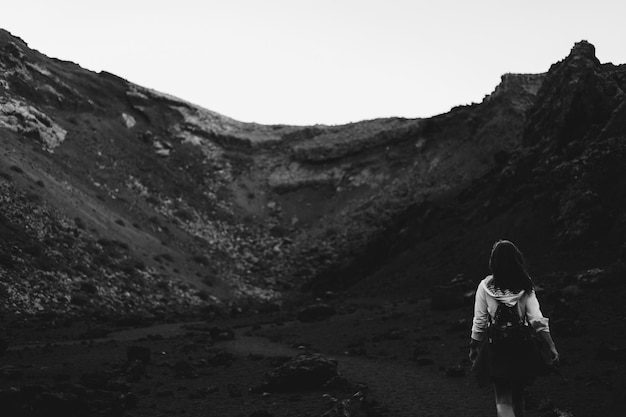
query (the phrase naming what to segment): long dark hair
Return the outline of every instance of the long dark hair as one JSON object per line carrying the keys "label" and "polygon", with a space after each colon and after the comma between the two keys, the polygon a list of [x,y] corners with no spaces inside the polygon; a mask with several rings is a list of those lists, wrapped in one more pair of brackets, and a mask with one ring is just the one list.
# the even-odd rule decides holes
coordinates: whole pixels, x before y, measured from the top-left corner
{"label": "long dark hair", "polygon": [[507,240],[498,240],[492,248],[489,265],[493,275],[493,284],[495,288],[502,290],[520,291],[523,290],[529,293],[533,291],[534,287],[533,283],[527,272],[523,255],[519,249],[511,242]]}

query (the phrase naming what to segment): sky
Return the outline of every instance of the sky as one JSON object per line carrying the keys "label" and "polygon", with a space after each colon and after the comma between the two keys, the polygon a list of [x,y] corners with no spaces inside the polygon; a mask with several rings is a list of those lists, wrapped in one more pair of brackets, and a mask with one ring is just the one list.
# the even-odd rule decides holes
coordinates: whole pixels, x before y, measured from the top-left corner
{"label": "sky", "polygon": [[626,3],[613,0],[582,1],[578,0],[470,0],[105,0],[1,0],[0,26],[47,56],[72,61],[89,70],[111,72],[131,82],[175,96],[240,121],[266,124],[333,125],[384,117],[420,118],[445,113],[455,106],[479,102],[496,87],[504,73],[541,73],[568,55],[575,42],[585,39],[595,45],[600,62],[626,63],[626,24]]}

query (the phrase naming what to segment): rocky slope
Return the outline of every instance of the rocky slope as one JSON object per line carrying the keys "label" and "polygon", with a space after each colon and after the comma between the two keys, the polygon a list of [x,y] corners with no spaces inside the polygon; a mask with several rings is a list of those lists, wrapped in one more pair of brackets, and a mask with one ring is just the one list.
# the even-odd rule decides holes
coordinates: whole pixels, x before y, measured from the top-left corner
{"label": "rocky slope", "polygon": [[491,245],[496,239],[509,238],[518,243],[531,261],[530,267],[540,285],[555,288],[566,287],[591,270],[596,271],[609,286],[622,282],[620,275],[624,268],[624,249],[626,196],[624,178],[626,178],[624,112],[626,65],[600,64],[590,43],[583,41],[574,46],[569,56],[552,66],[545,75],[533,103],[527,109],[519,146],[500,158],[501,163],[456,194],[444,199],[434,199],[407,209],[377,241],[372,242],[366,256],[342,271],[329,274],[358,277],[363,275],[363,264],[370,268],[369,279],[362,287],[370,291],[390,291],[390,280],[398,293],[414,287],[419,292],[460,275],[475,281],[488,272],[487,259]]}
{"label": "rocky slope", "polygon": [[51,59],[31,49],[22,40],[2,30],[0,37],[0,128],[3,152],[0,156],[3,228],[1,277],[6,311],[27,313],[139,310],[152,313],[218,304],[280,304],[283,293],[353,260],[408,207],[457,192],[501,163],[521,143],[526,111],[533,105],[544,75],[506,75],[497,89],[480,104],[458,107],[446,114],[429,119],[379,119],[342,126],[267,126],[243,123],[170,96],[134,84],[108,73],[92,73],[70,62]]}
{"label": "rocky slope", "polygon": [[242,123],[174,97],[139,86],[108,73],[92,73],[72,63],[46,57],[7,32],[0,31],[0,107],[2,218],[0,285],[5,313],[143,314],[154,315],[202,311],[209,315],[216,307],[276,309],[287,294],[304,286],[322,291],[379,280],[385,288],[419,289],[453,273],[478,271],[485,248],[474,244],[506,235],[532,245],[531,253],[593,242],[608,262],[613,258],[623,230],[621,181],[605,181],[620,177],[624,73],[622,67],[598,63],[590,44],[583,42],[544,75],[506,74],[497,88],[480,103],[459,107],[430,119],[379,119],[339,126],[270,126]]}

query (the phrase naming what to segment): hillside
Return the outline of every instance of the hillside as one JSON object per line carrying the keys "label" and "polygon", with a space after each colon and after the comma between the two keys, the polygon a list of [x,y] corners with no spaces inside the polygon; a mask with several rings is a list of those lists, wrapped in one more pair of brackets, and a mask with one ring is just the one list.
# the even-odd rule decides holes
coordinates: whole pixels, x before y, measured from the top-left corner
{"label": "hillside", "polygon": [[504,162],[522,142],[526,111],[534,104],[544,75],[505,75],[496,90],[479,104],[454,108],[449,113],[428,119],[380,119],[339,126],[270,126],[242,123],[174,97],[139,86],[108,73],[92,73],[72,63],[46,57],[6,31],[0,32],[0,128],[3,150],[0,160],[4,203],[3,207],[2,279],[7,311],[117,314],[123,311],[155,314],[230,306],[274,309],[282,303],[286,292],[299,289],[358,258],[408,208],[454,195]]}
{"label": "hillside", "polygon": [[[543,285],[567,286],[568,282],[545,282],[541,276],[566,275],[571,283],[573,274],[592,268],[620,271],[624,269],[624,237],[626,232],[625,165],[624,161],[626,65],[600,64],[595,55],[594,46],[585,41],[575,44],[570,55],[550,68],[544,77],[533,104],[527,110],[519,145],[506,155],[501,155],[501,163],[457,193],[444,199],[433,199],[406,210],[379,240],[370,243],[370,251],[366,254],[371,282],[376,291],[387,289],[390,279],[400,292],[413,287],[428,289],[430,285],[462,274],[474,281],[487,273],[486,259],[493,241],[507,237],[518,243],[531,262],[531,269]],[[339,274],[360,276],[364,272],[358,267],[366,262],[356,262]]]}

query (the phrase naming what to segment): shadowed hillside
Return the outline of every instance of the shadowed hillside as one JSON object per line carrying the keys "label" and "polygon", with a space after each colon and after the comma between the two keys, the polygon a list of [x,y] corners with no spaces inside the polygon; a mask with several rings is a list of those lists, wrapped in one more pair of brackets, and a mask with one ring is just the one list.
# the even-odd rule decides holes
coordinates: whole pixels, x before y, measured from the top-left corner
{"label": "shadowed hillside", "polygon": [[[626,194],[625,131],[626,65],[600,64],[595,55],[595,47],[584,41],[576,44],[567,58],[553,65],[545,75],[532,104],[528,106],[520,132],[521,142],[508,152],[495,155],[499,162],[484,174],[453,194],[436,196],[406,209],[379,239],[371,241],[364,257],[341,271],[331,271],[326,281],[332,281],[339,276],[356,278],[372,274],[371,282],[376,291],[390,290],[389,281],[399,292],[414,288],[426,289],[437,281],[450,279],[461,273],[475,280],[486,273],[486,257],[494,240],[507,237],[518,243],[532,262],[531,268],[536,274],[573,273],[590,268],[622,271],[625,253],[624,238],[626,231]],[[566,286],[562,281],[545,285]]]}
{"label": "shadowed hillside", "polygon": [[251,304],[280,305],[285,291],[296,290],[357,259],[410,208],[452,197],[504,162],[522,142],[526,111],[534,105],[544,75],[505,75],[496,90],[481,103],[453,108],[449,113],[428,119],[380,119],[339,126],[265,126],[240,122],[170,96],[131,83],[106,72],[95,74],[69,62],[47,58],[7,32],[0,32],[0,128],[3,150],[0,162],[5,203],[1,211],[10,232],[3,236],[4,286],[12,310],[69,312],[135,310],[160,312],[233,303],[242,308]]}

